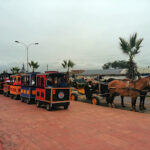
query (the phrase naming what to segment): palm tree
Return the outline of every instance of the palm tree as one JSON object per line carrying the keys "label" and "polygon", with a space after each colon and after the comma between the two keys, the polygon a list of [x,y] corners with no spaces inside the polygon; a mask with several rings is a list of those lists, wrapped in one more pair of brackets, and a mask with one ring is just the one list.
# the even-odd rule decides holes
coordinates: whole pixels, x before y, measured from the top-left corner
{"label": "palm tree", "polygon": [[29,64],[30,68],[32,68],[32,72],[34,72],[36,68],[37,69],[39,66],[38,62],[31,61]]}
{"label": "palm tree", "polygon": [[18,74],[20,70],[18,67],[12,67],[11,70],[12,74]]}
{"label": "palm tree", "polygon": [[62,64],[63,68],[66,69],[67,69],[67,74],[69,79],[69,74],[70,68],[73,68],[75,64],[75,63],[70,60],[66,61],[68,60],[64,60]]}
{"label": "palm tree", "polygon": [[143,38],[137,39],[137,33],[134,34],[130,37],[129,42],[127,41],[123,38],[119,37],[120,41],[120,47],[123,53],[129,56],[128,66],[127,77],[133,80],[133,78],[134,80],[137,74],[138,74],[137,70],[137,66],[133,59],[134,59],[135,55],[136,55],[140,52],[141,44],[143,40]]}

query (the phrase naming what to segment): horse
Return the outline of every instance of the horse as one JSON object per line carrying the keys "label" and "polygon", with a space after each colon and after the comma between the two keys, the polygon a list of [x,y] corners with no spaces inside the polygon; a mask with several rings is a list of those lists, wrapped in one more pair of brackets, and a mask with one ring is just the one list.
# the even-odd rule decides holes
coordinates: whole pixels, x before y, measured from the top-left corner
{"label": "horse", "polygon": [[109,82],[108,86],[109,92],[109,105],[110,103],[111,107],[114,107],[114,105],[113,101],[115,97],[119,95],[124,97],[125,96],[131,97],[132,102],[132,106],[131,110],[137,111],[136,110],[136,101],[137,97],[141,95],[142,90],[146,88],[146,89],[150,87],[150,75],[149,77],[141,78],[135,81],[128,81],[114,80],[110,82]]}
{"label": "horse", "polygon": [[[144,111],[142,110],[146,110],[145,106],[144,105],[146,96],[149,90],[150,89],[145,89],[147,88],[143,89],[140,93],[140,99],[139,110]],[[121,96],[121,103],[122,107],[125,107],[124,102],[124,96]],[[129,79],[124,79],[121,81],[132,81]]]}

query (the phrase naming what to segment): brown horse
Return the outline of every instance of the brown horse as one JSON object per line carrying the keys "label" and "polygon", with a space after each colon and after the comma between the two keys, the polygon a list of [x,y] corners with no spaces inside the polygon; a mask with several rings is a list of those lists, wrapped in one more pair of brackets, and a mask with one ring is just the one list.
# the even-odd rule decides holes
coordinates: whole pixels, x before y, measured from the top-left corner
{"label": "brown horse", "polygon": [[116,96],[120,95],[121,96],[126,96],[131,97],[132,103],[132,109],[130,109],[136,111],[136,100],[139,95],[140,97],[140,93],[141,93],[143,89],[148,88],[150,87],[150,77],[146,77],[135,81],[127,81],[115,80],[111,81],[108,85],[109,93],[109,102],[113,108],[114,104],[113,101],[115,97]]}

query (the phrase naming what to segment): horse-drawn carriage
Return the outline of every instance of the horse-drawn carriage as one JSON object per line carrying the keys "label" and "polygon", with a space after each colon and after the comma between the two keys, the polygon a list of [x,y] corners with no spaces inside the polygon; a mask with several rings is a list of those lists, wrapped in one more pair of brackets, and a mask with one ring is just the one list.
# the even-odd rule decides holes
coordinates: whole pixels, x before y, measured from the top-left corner
{"label": "horse-drawn carriage", "polygon": [[46,109],[49,110],[53,109],[54,107],[63,106],[65,110],[66,109],[67,109],[70,103],[70,92],[71,90],[67,82],[66,74],[55,72],[47,72],[43,74],[38,74],[37,76],[36,97],[36,101],[37,107],[40,107],[42,105],[46,105]]}
{"label": "horse-drawn carriage", "polygon": [[71,99],[74,100],[78,100],[79,96],[84,95],[85,95],[85,89],[84,89],[87,83],[86,82],[84,79],[74,79],[71,84],[72,88],[71,89]]}
{"label": "horse-drawn carriage", "polygon": [[[86,99],[86,100],[90,100],[92,104],[99,104],[101,98],[106,98],[107,100],[108,92],[108,82],[109,82],[113,79],[106,80],[102,82],[101,81],[93,80],[94,81],[90,80],[86,80],[86,81],[82,79],[82,80],[80,78],[80,81],[81,81],[83,82],[76,82],[75,84],[72,84],[73,90],[72,89],[71,99],[74,100],[78,100],[81,95],[85,95]],[[75,85],[81,85],[79,86],[73,86]],[[76,80],[74,81],[79,81],[77,80]],[[80,92],[81,91],[83,92]]]}
{"label": "horse-drawn carriage", "polygon": [[[137,97],[140,97],[140,101],[139,108],[141,110],[145,110],[144,103],[146,95],[150,88],[150,77],[144,77],[146,78],[141,78],[137,80],[133,81],[129,80],[130,79],[116,80],[111,78],[107,80],[94,82],[90,81],[86,84],[84,89],[85,91],[86,100],[88,100],[93,104],[98,105],[102,100],[106,100],[107,104],[110,105],[112,106],[110,107],[114,107],[114,100],[115,96],[121,96],[121,104],[123,108],[124,106],[124,97],[131,97],[131,102],[132,110],[135,110],[136,101]],[[78,100],[76,94],[76,99],[74,100]],[[73,92],[72,94],[74,94]]]}
{"label": "horse-drawn carriage", "polygon": [[98,105],[100,102],[100,101],[105,99],[106,101],[107,102],[108,102],[108,98],[109,94],[108,85],[109,82],[113,80],[111,79],[102,81],[97,81],[91,82],[93,81],[89,81],[85,87],[85,91],[86,99],[91,101],[92,104]]}

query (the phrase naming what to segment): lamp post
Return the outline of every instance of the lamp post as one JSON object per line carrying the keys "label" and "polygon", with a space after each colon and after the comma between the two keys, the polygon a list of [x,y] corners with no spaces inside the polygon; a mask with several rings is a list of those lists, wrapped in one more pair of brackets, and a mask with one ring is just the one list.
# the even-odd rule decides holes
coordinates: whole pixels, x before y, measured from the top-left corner
{"label": "lamp post", "polygon": [[38,45],[40,43],[32,43],[28,44],[28,45],[24,43],[19,41],[15,41],[16,43],[20,43],[20,44],[24,45],[27,51],[27,73],[28,71],[28,51],[30,46],[33,45]]}

